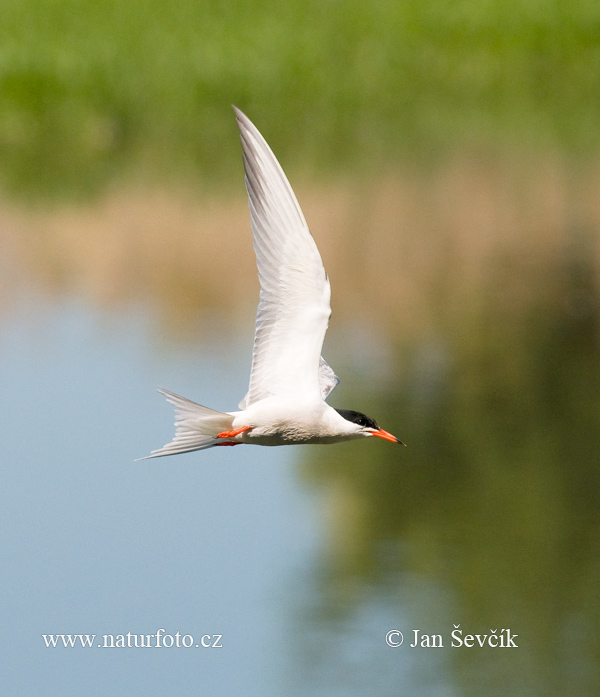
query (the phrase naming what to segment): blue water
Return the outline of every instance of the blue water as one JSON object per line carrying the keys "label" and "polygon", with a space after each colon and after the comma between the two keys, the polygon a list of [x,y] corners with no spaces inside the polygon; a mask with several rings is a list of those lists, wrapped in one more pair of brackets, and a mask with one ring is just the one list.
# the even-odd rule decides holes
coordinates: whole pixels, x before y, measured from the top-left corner
{"label": "blue water", "polygon": [[[368,587],[352,612],[337,621],[322,603],[322,575],[331,546],[327,491],[307,490],[299,465],[312,448],[225,448],[153,460],[133,461],[170,440],[173,433],[172,407],[154,390],[157,384],[218,409],[234,409],[247,388],[252,330],[228,336],[199,332],[196,343],[181,344],[156,329],[151,313],[141,307],[104,313],[77,300],[55,300],[26,294],[1,320],[0,367],[2,457],[0,580],[2,590],[0,632],[3,655],[0,694],[25,696],[136,695],[147,697],[173,695],[257,696],[379,694],[456,695],[446,653],[386,646],[386,631],[421,626],[425,606],[443,631],[452,624],[444,594],[421,578],[403,578],[389,595]],[[150,648],[118,648],[119,634],[127,642],[158,633],[193,646]],[[42,635],[94,635],[92,647],[47,648]],[[202,640],[219,646],[202,649]]]}
{"label": "blue water", "polygon": [[[297,481],[294,449],[228,448],[149,461],[133,462],[172,438],[172,409],[155,390],[157,383],[217,408],[235,408],[246,387],[251,336],[218,347],[180,348],[157,337],[147,314],[137,307],[117,315],[99,312],[79,302],[48,303],[37,297],[21,301],[2,321],[0,341],[0,386],[2,397],[2,484],[0,502],[2,526],[2,694],[11,695],[277,695],[285,678],[290,615],[287,597],[318,546],[316,503]],[[173,636],[222,635],[222,648],[98,648],[104,634],[154,634],[160,629]],[[42,634],[97,634],[94,648],[46,648]]]}

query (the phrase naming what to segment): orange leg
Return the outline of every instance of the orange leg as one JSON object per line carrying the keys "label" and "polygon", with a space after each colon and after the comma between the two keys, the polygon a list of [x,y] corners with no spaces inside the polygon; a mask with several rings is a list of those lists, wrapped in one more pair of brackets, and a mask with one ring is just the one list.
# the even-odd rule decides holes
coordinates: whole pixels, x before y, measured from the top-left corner
{"label": "orange leg", "polygon": [[247,426],[233,431],[225,431],[217,435],[217,438],[231,438],[236,436],[243,432],[250,430],[251,426]]}

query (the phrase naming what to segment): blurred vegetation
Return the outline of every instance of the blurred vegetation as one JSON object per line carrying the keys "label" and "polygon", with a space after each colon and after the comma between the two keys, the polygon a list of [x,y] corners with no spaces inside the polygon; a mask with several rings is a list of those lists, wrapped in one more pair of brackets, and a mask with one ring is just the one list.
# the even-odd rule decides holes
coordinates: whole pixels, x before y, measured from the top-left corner
{"label": "blurred vegetation", "polygon": [[0,10],[0,185],[7,191],[37,195],[78,194],[98,191],[116,178],[141,177],[151,180],[199,176],[223,182],[239,167],[239,150],[229,103],[234,102],[251,115],[287,163],[300,163],[314,170],[393,163],[408,152],[429,156],[469,143],[529,145],[585,152],[600,146],[600,5],[592,0],[515,0],[423,0],[419,2],[388,0],[293,0],[279,5],[255,0],[139,0],[133,4],[112,0],[3,0]]}
{"label": "blurred vegetation", "polygon": [[[380,393],[360,384],[344,392],[343,382],[329,402],[365,411],[409,444],[406,450],[368,442],[307,453],[304,475],[326,494],[329,531],[319,574],[319,616],[329,618],[349,617],[368,598],[400,588],[430,589],[404,598],[405,607],[422,631],[441,632],[449,638],[453,622],[461,621],[464,632],[485,633],[499,625],[520,634],[518,655],[488,650],[458,651],[444,644],[449,675],[459,695],[596,695],[600,686],[600,471],[598,464],[600,424],[600,295],[590,238],[582,230],[542,277],[528,272],[528,293],[511,298],[510,287],[525,271],[517,255],[492,269],[478,299],[456,310],[450,288],[441,288],[437,303],[442,317],[437,333],[417,343],[398,339],[388,384]],[[428,591],[431,599],[424,607],[422,595]]]}
{"label": "blurred vegetation", "polygon": [[[322,563],[320,619],[350,614],[369,593],[417,584],[446,593],[444,604],[467,630],[510,626],[527,644],[519,653],[458,652],[450,662],[457,694],[598,694],[600,655],[600,522],[598,453],[600,426],[600,216],[597,172],[600,136],[600,4],[591,0],[434,0],[410,1],[294,0],[279,4],[246,0],[138,0],[135,4],[110,0],[3,0],[0,7],[0,189],[7,195],[52,198],[88,196],[110,189],[98,208],[3,214],[4,253],[16,279],[31,278],[43,288],[87,294],[103,303],[143,299],[162,308],[163,320],[187,325],[206,308],[224,309],[231,318],[256,290],[236,128],[229,104],[236,103],[255,121],[289,171],[379,173],[308,191],[301,199],[333,282],[334,323],[374,317],[392,351],[384,385],[352,383],[342,365],[332,361],[343,380],[329,402],[365,411],[409,444],[407,450],[369,441],[307,450],[304,475],[330,497],[323,533],[329,541]],[[155,194],[165,184],[200,179],[206,184],[235,183],[238,200],[220,200],[213,208]],[[127,188],[115,195],[117,184],[140,180],[151,185],[136,199]],[[444,160],[429,177],[412,164]],[[241,250],[234,267],[221,245]],[[427,626],[428,607],[419,607],[419,624]]]}

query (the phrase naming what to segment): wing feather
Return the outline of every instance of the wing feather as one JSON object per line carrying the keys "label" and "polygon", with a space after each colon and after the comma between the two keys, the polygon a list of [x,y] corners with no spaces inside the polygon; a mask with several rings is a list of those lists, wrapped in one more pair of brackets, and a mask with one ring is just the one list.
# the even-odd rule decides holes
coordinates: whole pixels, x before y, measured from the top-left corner
{"label": "wing feather", "polygon": [[238,109],[234,107],[241,136],[253,240],[261,289],[257,313],[251,374],[248,393],[239,406],[243,409],[260,400],[275,395],[324,399],[338,382],[337,377],[320,356],[322,346],[330,315],[330,287],[319,252],[289,182],[269,146],[251,121]]}

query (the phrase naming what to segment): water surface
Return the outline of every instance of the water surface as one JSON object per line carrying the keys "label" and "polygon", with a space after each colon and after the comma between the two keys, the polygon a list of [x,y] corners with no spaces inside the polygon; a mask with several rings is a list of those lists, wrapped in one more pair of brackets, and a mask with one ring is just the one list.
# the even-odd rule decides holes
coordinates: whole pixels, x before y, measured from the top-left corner
{"label": "water surface", "polygon": [[[505,695],[596,694],[598,685],[599,479],[597,461],[600,406],[597,177],[593,169],[575,173],[549,157],[535,166],[465,157],[430,176],[420,171],[299,190],[332,282],[334,315],[323,353],[343,381],[329,399],[333,406],[363,410],[408,443],[407,449],[370,441],[324,447],[222,449],[150,461],[133,461],[172,438],[172,409],[154,389],[159,384],[217,409],[233,409],[246,390],[257,289],[244,196],[207,201],[167,193],[122,191],[95,204],[26,210],[5,205],[1,216],[2,296],[0,375],[2,394],[3,639],[9,666],[2,676],[6,693],[91,694],[320,694]],[[223,634],[223,649],[45,648],[42,634],[151,634],[162,628],[173,635]],[[487,636],[509,630],[518,636],[516,648],[452,647],[455,624],[466,634]],[[384,640],[390,629],[404,632],[404,645],[392,649]],[[443,646],[411,646],[415,630]]]}

